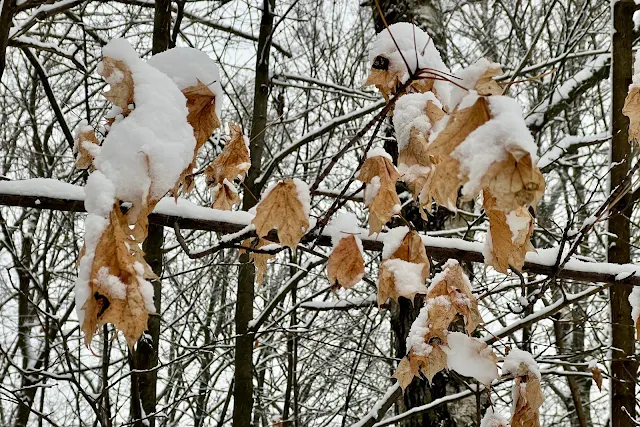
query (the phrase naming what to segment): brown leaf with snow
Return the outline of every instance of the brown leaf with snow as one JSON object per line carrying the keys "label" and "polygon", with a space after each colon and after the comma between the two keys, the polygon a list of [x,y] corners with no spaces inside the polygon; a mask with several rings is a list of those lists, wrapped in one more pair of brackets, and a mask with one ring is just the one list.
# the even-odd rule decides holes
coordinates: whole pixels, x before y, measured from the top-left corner
{"label": "brown leaf with snow", "polygon": [[[490,242],[487,242],[487,249],[485,255],[485,264],[493,266],[497,271],[507,274],[509,266],[519,271],[524,265],[526,253],[535,250],[529,241],[533,231],[533,219],[525,207],[520,207],[510,212],[504,212],[496,207],[496,199],[486,188],[483,193],[484,200],[483,205],[489,220],[489,234]],[[522,224],[521,228],[512,230],[512,226],[516,226]]]}
{"label": "brown leaf with snow", "polygon": [[513,414],[511,420],[511,427],[540,427],[539,414],[539,409],[544,401],[544,397],[541,390],[539,377],[529,372],[528,374],[516,377],[514,385],[515,392],[513,393],[515,402]]}
{"label": "brown leaf with snow", "polygon": [[77,152],[76,163],[76,168],[81,169],[93,169],[93,164],[94,156],[92,153],[93,149],[100,146],[93,129],[87,129],[79,132],[76,136],[74,143],[74,151]]}
{"label": "brown leaf with snow", "polygon": [[348,289],[361,280],[365,273],[363,256],[360,250],[355,236],[350,235],[340,239],[338,243],[329,256],[327,264],[327,274],[331,285],[337,285]]}
{"label": "brown leaf with snow", "polygon": [[506,211],[511,211],[526,205],[535,207],[544,194],[545,184],[541,171],[533,163],[530,153],[517,149],[509,152],[506,159],[490,166],[482,180],[482,187],[487,188],[496,199],[496,208]]}
{"label": "brown leaf with snow", "polygon": [[401,259],[401,260],[416,264],[423,264],[422,271],[422,277],[424,281],[429,277],[430,271],[430,262],[426,252],[425,246],[419,233],[414,230],[410,230],[404,237],[400,245],[396,250],[388,259]]}
{"label": "brown leaf with snow", "polygon": [[237,179],[243,181],[250,166],[250,156],[248,146],[248,141],[244,135],[240,126],[236,124],[229,124],[230,134],[230,138],[222,151],[210,165],[206,168],[205,173],[209,185],[222,183],[226,178],[230,183]]}
{"label": "brown leaf with snow", "polygon": [[295,249],[301,239],[309,228],[309,219],[308,214],[304,212],[303,203],[299,200],[296,185],[292,179],[288,179],[278,183],[273,187],[268,195],[259,202],[256,208],[256,214],[252,221],[256,229],[257,234],[261,237],[266,237],[272,229],[276,229],[280,244]]}
{"label": "brown leaf with snow", "polygon": [[487,68],[483,74],[478,80],[476,84],[474,89],[478,92],[478,94],[483,96],[494,95],[500,95],[503,93],[503,89],[498,82],[494,80],[494,78],[504,73],[498,64],[493,64]]}
{"label": "brown leaf with snow", "polygon": [[426,356],[420,355],[410,352],[409,357],[412,368],[417,369],[431,384],[434,376],[439,372],[447,368],[447,357],[439,344],[432,344],[430,353]]}
{"label": "brown leaf with snow", "polygon": [[211,191],[213,202],[210,208],[222,210],[232,210],[233,206],[241,202],[234,184],[226,180],[220,184],[216,184],[211,189]]}
{"label": "brown leaf with snow", "polygon": [[126,117],[131,111],[129,107],[134,101],[134,84],[132,74],[124,62],[110,57],[103,57],[101,65],[98,69],[99,73],[109,85],[110,89],[102,94],[112,103],[117,106],[122,110],[122,114]]}
{"label": "brown leaf with snow", "polygon": [[[425,278],[417,276],[411,278],[416,280],[412,282],[408,279],[407,269],[417,267],[424,271],[424,265],[411,263],[402,260],[390,259],[380,263],[378,278],[378,307],[382,305],[390,298],[396,301],[401,297],[406,298],[413,302],[416,294],[426,294],[427,289],[424,283]],[[402,272],[398,267],[398,262],[403,265]]]}
{"label": "brown leaf with snow", "polygon": [[365,191],[365,204],[369,210],[369,234],[380,232],[386,223],[390,220],[392,216],[398,213],[400,209],[400,201],[396,192],[395,185],[400,176],[397,170],[390,160],[383,156],[373,156],[365,160],[359,172],[358,179],[366,184]]}
{"label": "brown leaf with snow", "polygon": [[461,176],[460,165],[459,161],[451,157],[454,150],[466,139],[468,135],[491,118],[486,98],[480,97],[474,104],[466,108],[454,111],[449,118],[447,124],[428,147],[427,153],[429,157],[431,170],[420,196],[420,203],[427,211],[431,211],[431,201],[433,200],[439,205],[446,207],[452,211],[456,210],[459,188],[467,181],[467,177]]}
{"label": "brown leaf with snow", "polygon": [[125,216],[121,212],[119,206],[114,206],[109,218],[109,224],[102,234],[96,247],[89,283],[91,294],[82,308],[85,312],[85,318],[81,328],[85,334],[85,343],[89,345],[96,330],[105,323],[111,323],[124,334],[131,348],[147,328],[148,310],[141,292],[141,286],[152,286],[145,280],[156,278],[143,257],[139,242],[134,239]]}
{"label": "brown leaf with snow", "polygon": [[[256,282],[258,285],[262,285],[264,281],[264,276],[267,270],[268,261],[276,257],[273,254],[249,251],[240,248],[239,253],[249,252],[249,258],[254,264],[256,272]],[[245,239],[242,244],[245,247],[253,249],[259,249],[273,243],[261,238]]]}
{"label": "brown leaf with snow", "polygon": [[[460,314],[464,317],[466,332],[470,335],[483,320],[479,311],[477,300],[473,294],[468,277],[464,272],[461,265],[457,262],[452,265],[447,265],[444,271],[444,275],[436,282],[432,282],[427,297],[431,299],[446,296],[451,303],[452,309],[455,313]],[[431,311],[429,316],[431,319]]]}
{"label": "brown leaf with snow", "polygon": [[625,103],[622,110],[623,114],[629,118],[629,135],[628,137],[630,142],[635,141],[637,144],[640,139],[640,87],[634,84],[630,88],[629,92],[625,100]]}
{"label": "brown leaf with snow", "polygon": [[186,88],[182,91],[187,100],[187,104],[188,111],[187,120],[191,125],[194,130],[194,134],[196,141],[196,146],[194,152],[194,157],[202,146],[209,138],[212,134],[214,130],[220,127],[220,121],[216,112],[216,97],[209,87],[197,79],[197,84]]}
{"label": "brown leaf with snow", "polygon": [[[376,58],[367,78],[363,86],[375,86],[381,93],[387,102],[397,93],[401,85],[401,77],[406,68],[406,64],[394,64],[389,62],[387,58],[382,55]],[[421,93],[433,91],[434,79],[425,78],[415,80],[405,89],[405,93]],[[388,115],[392,115],[391,111]]]}

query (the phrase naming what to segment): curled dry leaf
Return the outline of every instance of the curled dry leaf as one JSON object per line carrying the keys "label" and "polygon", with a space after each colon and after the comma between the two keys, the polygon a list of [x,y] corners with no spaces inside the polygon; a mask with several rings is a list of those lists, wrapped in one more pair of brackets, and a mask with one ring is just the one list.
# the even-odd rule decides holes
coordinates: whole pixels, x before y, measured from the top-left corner
{"label": "curled dry leaf", "polygon": [[341,238],[336,246],[330,254],[327,265],[327,273],[329,280],[332,285],[337,285],[347,289],[353,287],[357,282],[361,280],[365,273],[364,266],[364,260],[355,236],[350,235]]}
{"label": "curled dry leaf", "polygon": [[211,188],[211,193],[213,202],[210,208],[222,210],[232,210],[233,206],[241,202],[234,184],[225,179],[222,183],[216,184]]}
{"label": "curled dry leaf", "polygon": [[421,271],[422,279],[423,281],[427,279],[430,273],[430,263],[421,236],[414,230],[410,230],[404,237],[400,245],[388,259],[400,259],[407,262],[422,265]]}
{"label": "curled dry leaf", "polygon": [[91,295],[82,307],[85,313],[84,321],[81,327],[85,335],[85,343],[89,345],[96,330],[105,323],[111,323],[124,333],[130,348],[134,345],[147,327],[148,315],[153,312],[153,301],[149,301],[149,288],[152,299],[153,293],[152,285],[146,280],[157,278],[144,259],[138,242],[131,236],[128,222],[118,206],[114,206],[109,218],[109,223],[99,239],[94,255],[89,283]]}
{"label": "curled dry leaf", "polygon": [[103,57],[101,64],[98,68],[98,72],[110,86],[110,90],[103,94],[109,101],[121,109],[124,116],[127,116],[131,111],[129,107],[134,101],[134,84],[132,74],[123,61],[117,60],[110,57]]}
{"label": "curled dry leaf", "polygon": [[212,134],[214,130],[220,127],[220,121],[216,112],[216,97],[209,87],[197,79],[197,84],[183,89],[182,92],[186,99],[188,111],[187,120],[194,130],[194,136],[196,140],[192,162],[182,173],[173,190],[174,197],[177,197],[179,189],[182,186],[184,192],[187,193],[193,188],[192,181],[188,179],[195,167],[197,155],[200,149]]}
{"label": "curled dry leaf", "polygon": [[489,233],[485,247],[485,263],[492,266],[498,271],[506,274],[509,267],[519,270],[524,266],[526,252],[535,251],[529,240],[533,232],[533,219],[525,206],[506,213],[496,207],[496,198],[486,189],[483,193],[484,198],[483,205],[489,220]]}
{"label": "curled dry leaf", "polygon": [[293,179],[287,179],[273,186],[267,195],[258,204],[256,208],[256,215],[252,221],[256,229],[257,234],[261,237],[266,237],[272,229],[276,229],[280,244],[294,249],[309,228],[309,219],[308,214],[299,198],[297,186]]}
{"label": "curled dry leaf", "polygon": [[[449,260],[445,265],[444,271],[439,275],[434,278],[429,288],[428,299],[435,299],[445,296],[449,299],[453,312],[464,317],[466,331],[469,335],[476,329],[477,325],[483,322],[482,317],[478,308],[478,303],[472,292],[469,279],[458,262],[454,260]],[[431,311],[428,316],[431,320]]]}
{"label": "curled dry leaf", "polygon": [[[256,282],[258,285],[262,285],[267,268],[267,264],[269,260],[274,258],[276,256],[271,254],[248,251],[240,248],[239,253],[243,253],[248,252],[250,260],[253,262],[256,270]],[[262,238],[253,238],[251,239],[247,239],[243,241],[242,245],[253,249],[259,249],[272,243]]]}
{"label": "curled dry leaf", "polygon": [[629,141],[633,141],[637,142],[640,141],[640,87],[633,83],[625,100],[625,103],[622,111],[624,115],[628,117],[630,122],[629,125]]}
{"label": "curled dry leaf", "polygon": [[514,391],[513,395],[515,400],[514,411],[511,420],[511,427],[540,427],[539,414],[539,409],[544,400],[540,385],[540,379],[534,374],[529,373],[524,375],[516,377],[514,385]]}
{"label": "curled dry leaf", "polygon": [[388,158],[381,156],[373,156],[366,159],[359,172],[358,179],[366,184],[365,191],[365,204],[369,210],[369,234],[381,231],[383,227],[392,217],[400,211],[400,201],[396,192],[395,185],[400,176],[397,170]]}
{"label": "curled dry leaf", "polygon": [[95,157],[96,149],[99,150],[100,146],[99,142],[96,137],[94,130],[87,126],[86,128],[81,130],[76,136],[74,143],[74,151],[78,153],[76,160],[76,168],[81,169],[93,169],[93,161]]}
{"label": "curled dry leaf", "polygon": [[250,166],[250,157],[248,145],[248,139],[244,136],[241,128],[239,125],[231,123],[229,126],[230,132],[230,138],[223,150],[210,165],[206,168],[205,172],[207,179],[207,184],[212,185],[222,183],[225,179],[232,183],[236,179],[243,181]]}
{"label": "curled dry leaf", "polygon": [[530,153],[519,150],[510,152],[505,160],[494,164],[488,169],[482,180],[482,187],[487,188],[496,200],[496,208],[506,211],[511,211],[526,205],[535,207],[544,194],[545,184],[541,171],[533,163]]}
{"label": "curled dry leaf", "polygon": [[[402,75],[406,72],[406,67],[404,63],[397,66],[392,63],[385,56],[381,55],[376,58],[367,78],[363,86],[375,86],[381,93],[387,102],[391,97],[395,95],[402,84],[401,79]],[[433,91],[434,79],[426,78],[414,80],[405,91],[405,93],[421,93]]]}

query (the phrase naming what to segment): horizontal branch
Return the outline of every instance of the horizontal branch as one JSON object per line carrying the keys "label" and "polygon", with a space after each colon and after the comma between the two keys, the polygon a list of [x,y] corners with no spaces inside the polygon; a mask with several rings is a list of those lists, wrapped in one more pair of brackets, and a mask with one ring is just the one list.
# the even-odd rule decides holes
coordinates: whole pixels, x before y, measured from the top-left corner
{"label": "horizontal branch", "polygon": [[[633,264],[619,264],[600,262],[587,262],[571,257],[558,272],[556,262],[558,258],[558,247],[547,249],[539,249],[537,253],[528,252],[523,270],[535,274],[587,282],[620,283],[640,284],[640,266]],[[254,215],[243,211],[222,211],[196,205],[184,199],[163,198],[149,217],[151,223],[172,228],[177,224],[182,229],[191,229],[216,232],[224,234],[237,233],[251,224]],[[0,181],[0,205],[77,212],[84,212],[84,192],[82,187],[77,186],[51,179],[38,178],[22,181]],[[466,262],[484,263],[483,243],[466,241],[458,238],[449,238],[421,235],[428,255],[435,260],[455,259]],[[368,231],[361,228],[360,233],[364,249],[368,251],[382,251],[385,233],[368,235]],[[331,236],[334,231],[329,225],[320,236],[305,235],[300,243],[307,243],[312,241],[321,246],[331,247]],[[255,236],[255,232],[251,231],[246,237]]]}

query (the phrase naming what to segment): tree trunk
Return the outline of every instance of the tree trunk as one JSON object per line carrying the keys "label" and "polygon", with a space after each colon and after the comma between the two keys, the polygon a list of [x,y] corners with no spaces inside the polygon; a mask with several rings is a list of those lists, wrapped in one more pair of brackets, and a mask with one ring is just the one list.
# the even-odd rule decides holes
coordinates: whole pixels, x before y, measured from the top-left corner
{"label": "tree trunk", "polygon": [[[139,371],[144,371],[132,375],[132,417],[136,427],[148,426],[155,427],[155,415],[157,399],[157,370],[161,317],[161,283],[159,279],[153,281],[155,313],[149,317],[146,333],[138,341],[133,357],[134,362],[133,366]],[[155,5],[152,53],[156,54],[168,50],[171,40],[171,0],[156,0]],[[148,235],[143,245],[145,259],[155,274],[160,276],[163,268],[162,250],[163,244],[163,226],[149,224]]]}
{"label": "tree trunk", "polygon": [[[240,263],[237,298],[235,316],[236,339],[235,348],[235,360],[233,427],[249,427],[251,423],[253,400],[253,365],[252,360],[254,335],[249,329],[249,324],[253,317],[254,290],[255,270],[254,265],[250,262],[248,252],[240,255]],[[269,90],[269,62],[274,16],[272,11],[275,6],[275,1],[264,0],[256,58],[256,73],[254,93],[254,101],[250,141],[251,167],[248,172],[245,182],[245,190],[243,194],[243,210],[247,211],[257,204],[261,188],[264,183],[256,185],[255,180],[260,175],[266,128]]]}
{"label": "tree trunk", "polygon": [[0,12],[0,80],[1,82],[6,63],[6,52],[8,45],[9,33],[11,26],[15,7],[14,0],[5,0],[1,2],[2,8]]}
{"label": "tree trunk", "polygon": [[[628,141],[628,119],[621,113],[632,77],[632,60],[633,16],[635,5],[633,0],[621,0],[613,4],[612,75],[612,121],[611,163],[612,167],[610,184],[611,192],[623,181],[628,172],[630,165],[631,147]],[[632,427],[636,412],[635,387],[638,364],[633,358],[635,347],[635,331],[628,297],[632,290],[632,286],[627,284],[617,284],[610,289],[610,301],[612,332],[611,391],[611,427]],[[632,212],[632,205],[630,201],[630,194],[626,194],[612,210],[608,225],[609,238],[608,261],[622,264],[630,262],[630,219]]]}

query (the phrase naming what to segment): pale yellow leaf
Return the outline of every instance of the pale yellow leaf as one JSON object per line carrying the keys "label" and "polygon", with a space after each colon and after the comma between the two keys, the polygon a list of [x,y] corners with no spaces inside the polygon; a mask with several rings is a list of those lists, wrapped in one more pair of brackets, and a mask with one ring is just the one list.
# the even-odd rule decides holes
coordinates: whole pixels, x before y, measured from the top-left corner
{"label": "pale yellow leaf", "polygon": [[338,243],[331,253],[327,263],[327,274],[331,284],[341,286],[348,289],[361,280],[365,273],[364,266],[364,260],[355,237],[356,236],[350,235],[340,239]]}

